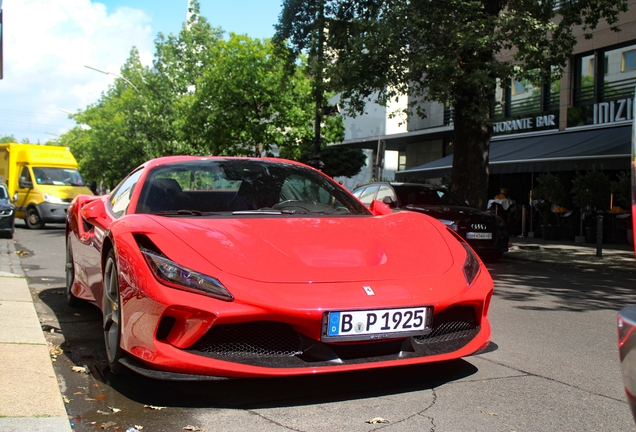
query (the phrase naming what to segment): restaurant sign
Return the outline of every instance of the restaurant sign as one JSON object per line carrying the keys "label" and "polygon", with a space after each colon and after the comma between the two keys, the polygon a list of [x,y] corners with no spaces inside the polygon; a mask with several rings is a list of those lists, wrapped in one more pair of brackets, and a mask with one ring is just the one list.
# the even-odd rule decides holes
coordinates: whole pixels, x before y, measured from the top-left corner
{"label": "restaurant sign", "polygon": [[572,107],[568,109],[568,127],[591,125],[597,125],[610,124],[633,120],[633,98],[625,98],[617,100],[597,103],[590,105]]}
{"label": "restaurant sign", "polygon": [[551,111],[531,116],[513,119],[508,119],[494,122],[493,127],[494,135],[501,135],[536,131],[552,129],[557,129],[559,124],[559,115],[558,111]]}

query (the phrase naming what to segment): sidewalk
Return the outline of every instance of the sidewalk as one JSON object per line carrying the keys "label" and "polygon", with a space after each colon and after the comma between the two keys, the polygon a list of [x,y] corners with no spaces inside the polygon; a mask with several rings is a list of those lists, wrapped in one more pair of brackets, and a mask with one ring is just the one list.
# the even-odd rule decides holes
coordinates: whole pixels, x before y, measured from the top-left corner
{"label": "sidewalk", "polygon": [[586,268],[599,268],[610,269],[614,271],[636,271],[636,262],[633,246],[628,244],[608,243],[602,245],[601,256],[597,256],[596,244],[584,243],[576,243],[572,241],[553,241],[540,238],[518,237],[511,237],[510,242],[509,252],[504,255],[504,259],[518,259],[557,265],[565,265]]}
{"label": "sidewalk", "polygon": [[[71,428],[55,373],[53,369],[48,349],[22,268],[12,240],[0,239],[0,432],[70,432]],[[525,260],[557,265],[566,265],[584,268],[601,268],[622,271],[636,271],[636,264],[633,247],[626,244],[604,244],[601,257],[597,256],[596,245],[563,241],[550,241],[539,238],[512,237],[510,249],[501,260]]]}
{"label": "sidewalk", "polygon": [[70,432],[71,428],[47,346],[25,277],[12,240],[0,239],[0,431],[7,432],[19,431],[40,432]]}

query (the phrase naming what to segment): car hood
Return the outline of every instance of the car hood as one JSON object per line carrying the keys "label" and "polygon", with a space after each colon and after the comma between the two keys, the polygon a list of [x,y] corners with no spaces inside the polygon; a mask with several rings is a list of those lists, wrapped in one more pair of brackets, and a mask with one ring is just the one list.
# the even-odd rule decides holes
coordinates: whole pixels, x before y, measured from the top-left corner
{"label": "car hood", "polygon": [[13,206],[8,200],[4,199],[0,199],[0,209],[6,209],[13,208]]}
{"label": "car hood", "polygon": [[[170,218],[151,216],[165,228],[220,270],[238,276],[263,282],[315,283],[324,282],[372,281],[431,276],[446,272],[453,264],[453,258],[446,242],[439,230],[446,229],[438,222],[414,212],[402,212],[383,216],[336,217],[332,218],[292,217],[193,218]],[[166,249],[165,255],[187,267],[184,257],[170,255],[170,251]]]}

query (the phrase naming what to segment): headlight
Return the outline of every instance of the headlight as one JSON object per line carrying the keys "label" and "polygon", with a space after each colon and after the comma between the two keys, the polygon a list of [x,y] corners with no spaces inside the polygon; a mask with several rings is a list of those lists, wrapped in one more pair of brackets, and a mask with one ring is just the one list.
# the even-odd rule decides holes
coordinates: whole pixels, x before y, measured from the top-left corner
{"label": "headlight", "polygon": [[11,216],[13,213],[13,209],[3,209],[5,210],[0,210],[0,217],[4,217]]}
{"label": "headlight", "polygon": [[466,259],[464,263],[463,268],[464,275],[468,285],[471,285],[474,280],[479,272],[480,266],[479,261],[470,247],[466,243],[462,242],[462,245],[465,249],[467,253]]}
{"label": "headlight", "polygon": [[155,277],[166,284],[175,288],[206,295],[212,297],[225,301],[233,301],[234,298],[230,292],[215,278],[201,274],[182,266],[162,256],[150,251],[141,249],[141,251]]}
{"label": "headlight", "polygon": [[49,203],[56,204],[64,204],[63,200],[60,198],[56,196],[48,194],[49,193],[44,193],[43,196],[45,201]]}
{"label": "headlight", "polygon": [[448,227],[452,229],[453,231],[457,231],[458,230],[458,226],[456,221],[449,220],[443,219],[439,219],[439,221],[443,223]]}

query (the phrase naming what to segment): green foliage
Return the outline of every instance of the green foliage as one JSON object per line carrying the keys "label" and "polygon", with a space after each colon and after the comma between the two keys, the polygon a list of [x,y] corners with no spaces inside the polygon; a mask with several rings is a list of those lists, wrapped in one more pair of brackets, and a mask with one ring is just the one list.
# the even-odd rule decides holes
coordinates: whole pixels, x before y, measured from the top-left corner
{"label": "green foliage", "polygon": [[602,169],[597,171],[595,168],[593,170],[584,172],[577,172],[572,182],[573,204],[582,209],[589,205],[592,209],[601,210],[605,210],[609,209],[610,202],[611,186],[609,176],[603,173]]}
{"label": "green foliage", "polygon": [[537,185],[533,190],[533,199],[545,201],[551,204],[555,204],[559,205],[563,204],[567,196],[567,191],[562,181],[557,174],[550,173],[542,173],[537,179]]}
{"label": "green foliage", "polygon": [[622,171],[618,173],[616,181],[611,182],[611,191],[614,195],[614,205],[618,205],[624,209],[629,209],[632,205],[632,181],[631,176],[629,171]]}
{"label": "green foliage", "polygon": [[[155,42],[155,54],[152,69],[141,65],[137,49],[133,48],[113,85],[103,93],[97,102],[70,116],[79,125],[60,137],[60,145],[69,146],[79,162],[81,171],[87,181],[102,181],[111,188],[133,169],[150,158],[179,154],[202,155],[273,155],[277,149],[288,158],[299,159],[301,146],[312,140],[315,107],[312,103],[311,84],[305,62],[301,60],[292,76],[285,73],[286,60],[277,56],[270,41],[232,34],[225,40],[221,29],[211,27],[205,18],[199,15],[199,5],[195,0],[190,21],[184,24],[179,34],[166,36],[160,33]],[[325,120],[324,137],[341,141],[345,135],[342,118]]]}

